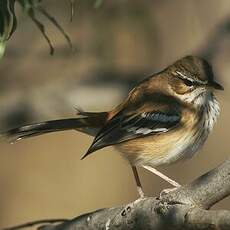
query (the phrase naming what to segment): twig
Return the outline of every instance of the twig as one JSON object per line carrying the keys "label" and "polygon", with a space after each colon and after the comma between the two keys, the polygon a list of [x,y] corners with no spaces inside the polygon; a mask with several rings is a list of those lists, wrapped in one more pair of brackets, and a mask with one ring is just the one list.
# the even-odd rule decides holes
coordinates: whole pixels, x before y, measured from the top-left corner
{"label": "twig", "polygon": [[32,227],[36,225],[45,224],[49,224],[61,222],[65,222],[69,220],[67,219],[43,219],[45,220],[40,220],[28,222],[20,225],[17,225],[12,227],[1,229],[4,230],[16,230],[25,228]]}

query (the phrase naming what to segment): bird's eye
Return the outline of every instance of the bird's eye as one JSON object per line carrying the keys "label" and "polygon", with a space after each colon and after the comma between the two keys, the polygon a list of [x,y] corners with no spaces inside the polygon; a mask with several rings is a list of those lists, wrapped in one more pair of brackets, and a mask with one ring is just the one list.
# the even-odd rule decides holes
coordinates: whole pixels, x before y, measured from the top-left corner
{"label": "bird's eye", "polygon": [[183,79],[184,84],[190,87],[191,87],[195,84],[193,82],[187,79]]}
{"label": "bird's eye", "polygon": [[186,86],[190,87],[194,86],[194,81],[187,78],[185,74],[181,73],[180,71],[176,71],[177,76],[183,81]]}

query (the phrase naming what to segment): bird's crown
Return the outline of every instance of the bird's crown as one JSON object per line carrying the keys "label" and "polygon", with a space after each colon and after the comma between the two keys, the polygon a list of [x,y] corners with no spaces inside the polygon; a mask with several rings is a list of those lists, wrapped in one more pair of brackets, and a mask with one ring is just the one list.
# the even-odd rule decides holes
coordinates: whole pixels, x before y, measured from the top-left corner
{"label": "bird's crown", "polygon": [[207,85],[212,86],[217,89],[223,89],[223,87],[216,82],[214,80],[214,76],[211,65],[205,60],[199,57],[193,56],[187,56],[185,57],[180,59],[170,66],[168,68],[169,72],[173,74],[172,75],[188,81],[192,84],[197,85]]}
{"label": "bird's crown", "polygon": [[201,58],[194,56],[187,56],[181,59],[180,59],[170,66],[171,71],[175,72],[183,77],[183,76],[199,83],[199,82],[205,84],[209,82],[209,81],[213,81],[213,73],[212,68],[209,63],[205,60]]}

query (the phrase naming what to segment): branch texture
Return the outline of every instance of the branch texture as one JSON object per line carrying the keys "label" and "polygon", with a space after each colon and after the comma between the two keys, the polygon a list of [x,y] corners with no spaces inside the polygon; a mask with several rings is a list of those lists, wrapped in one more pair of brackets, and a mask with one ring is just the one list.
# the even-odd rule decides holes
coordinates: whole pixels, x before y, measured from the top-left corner
{"label": "branch texture", "polygon": [[[38,228],[40,230],[96,230],[109,230],[113,229],[118,230],[138,230],[142,229],[147,230],[215,230],[230,230],[230,211],[224,210],[207,210],[212,206],[219,201],[223,199],[230,194],[230,158],[218,167],[199,177],[191,183],[180,188],[172,192],[163,195],[159,198],[149,198],[139,199],[127,205],[111,208],[106,208],[82,215],[71,220],[64,221],[60,224],[52,224],[44,225]],[[8,228],[8,230],[16,228]]]}
{"label": "branch texture", "polygon": [[175,191],[165,195],[160,198],[152,198],[140,199],[129,204],[128,205],[115,208],[104,209],[80,216],[74,219],[55,226],[51,225],[45,226],[40,229],[45,230],[50,230],[97,229],[120,229],[146,229],[162,230],[173,229],[206,229],[219,229],[224,230],[230,229],[230,211],[223,210],[213,211],[207,211],[210,207],[230,194],[230,158],[228,160],[216,168],[201,176],[195,180],[190,184],[183,186]]}

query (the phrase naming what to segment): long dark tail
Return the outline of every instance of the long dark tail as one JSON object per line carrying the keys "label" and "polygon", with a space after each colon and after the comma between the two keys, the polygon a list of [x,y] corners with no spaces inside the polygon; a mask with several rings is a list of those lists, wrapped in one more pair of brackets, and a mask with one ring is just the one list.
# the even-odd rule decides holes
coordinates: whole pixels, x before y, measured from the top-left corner
{"label": "long dark tail", "polygon": [[97,130],[101,128],[105,123],[107,118],[107,113],[105,112],[101,112],[103,113],[84,113],[84,117],[65,119],[47,121],[39,123],[33,124],[28,125],[12,129],[4,133],[3,136],[4,136],[12,142],[25,138],[31,137],[48,133],[60,131],[71,130],[76,130],[90,134],[92,134],[93,130]]}

